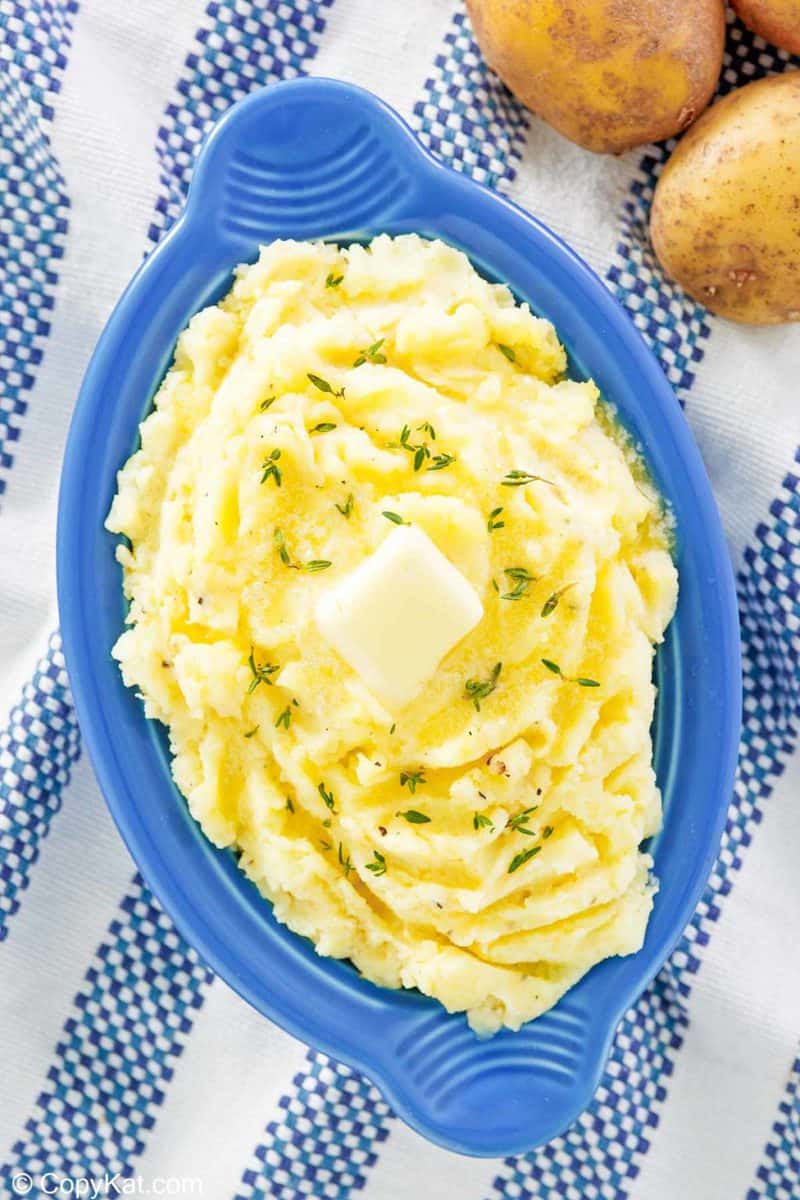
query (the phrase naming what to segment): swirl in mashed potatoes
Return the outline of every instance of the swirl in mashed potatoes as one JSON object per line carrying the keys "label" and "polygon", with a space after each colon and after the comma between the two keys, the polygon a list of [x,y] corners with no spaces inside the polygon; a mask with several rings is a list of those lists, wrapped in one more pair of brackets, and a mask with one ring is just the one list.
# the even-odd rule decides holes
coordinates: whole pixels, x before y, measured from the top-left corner
{"label": "swirl in mashed potatoes", "polygon": [[[107,526],[129,540],[117,550],[130,607],[127,627],[114,648],[126,683],[142,692],[146,713],[169,727],[175,781],[206,834],[217,847],[232,847],[282,923],[312,940],[320,954],[350,959],[365,977],[386,987],[417,987],[485,1033],[536,1018],[599,960],[641,948],[655,888],[641,843],[660,828],[661,804],[652,766],[653,652],[675,610],[677,579],[660,501],[592,383],[567,380],[565,354],[551,325],[477,274],[465,255],[439,242],[381,236],[365,247],[276,241],[238,271],[230,294],[192,319],[141,431],[141,446],[123,468]],[[442,660],[430,681],[400,709],[387,708],[321,634],[314,614],[321,595],[370,557],[400,521],[424,531],[481,598],[483,618]]]}

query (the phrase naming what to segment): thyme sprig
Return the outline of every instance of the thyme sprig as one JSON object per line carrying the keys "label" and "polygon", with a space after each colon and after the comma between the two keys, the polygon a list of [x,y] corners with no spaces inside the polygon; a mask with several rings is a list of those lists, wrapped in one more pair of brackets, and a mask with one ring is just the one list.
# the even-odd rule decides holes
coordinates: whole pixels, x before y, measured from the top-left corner
{"label": "thyme sprig", "polygon": [[502,663],[498,662],[492,669],[488,677],[482,680],[476,679],[468,679],[465,684],[464,696],[474,704],[476,711],[480,711],[480,702],[488,697],[496,689],[498,680],[502,669]]}
{"label": "thyme sprig", "polygon": [[503,600],[516,601],[525,597],[528,593],[531,584],[536,581],[537,576],[532,575],[525,567],[514,567],[504,569],[504,575],[514,583],[513,589],[509,592],[501,594],[500,598]]}
{"label": "thyme sprig", "polygon": [[520,487],[535,482],[541,482],[552,486],[556,486],[553,482],[541,476],[522,470],[515,469],[508,472],[501,482],[501,486],[512,487]]}
{"label": "thyme sprig", "polygon": [[527,836],[535,836],[535,832],[528,828],[526,823],[532,814],[537,811],[539,805],[535,805],[522,810],[509,819],[506,825],[506,829],[513,832],[517,832]]}
{"label": "thyme sprig", "polygon": [[407,786],[411,794],[415,794],[417,787],[427,782],[424,767],[414,771],[405,771],[400,773],[400,787]]}
{"label": "thyme sprig", "polygon": [[567,682],[572,682],[584,687],[601,687],[600,683],[593,679],[585,677],[572,677],[564,674],[559,664],[551,660],[542,658],[541,662],[550,672]]}
{"label": "thyme sprig", "polygon": [[352,367],[356,368],[368,362],[379,365],[386,364],[387,358],[385,354],[380,351],[386,339],[382,337],[360,352],[354,362]]}
{"label": "thyme sprig", "polygon": [[345,394],[345,388],[336,389],[325,379],[313,373],[308,372],[307,377],[314,387],[326,394],[329,394],[336,398],[343,398]]}
{"label": "thyme sprig", "polygon": [[491,511],[487,520],[487,531],[491,533],[497,530],[505,527],[505,520],[496,520],[504,511],[503,505],[495,508]]}
{"label": "thyme sprig", "polygon": [[547,618],[555,610],[559,603],[562,596],[569,590],[575,586],[575,583],[571,583],[564,586],[555,592],[551,594],[545,602],[543,606],[540,614],[542,618]]}
{"label": "thyme sprig", "polygon": [[379,852],[373,849],[373,861],[365,864],[365,868],[369,871],[376,877],[385,875],[387,870],[385,857]]}
{"label": "thyme sprig", "polygon": [[324,782],[320,782],[317,789],[326,806],[331,812],[335,812],[335,798],[333,792],[327,789]]}
{"label": "thyme sprig", "polygon": [[402,812],[397,812],[396,816],[401,817],[411,824],[421,824],[430,823],[431,819],[428,815],[417,810],[410,809]]}
{"label": "thyme sprig", "polygon": [[345,857],[342,844],[340,840],[338,848],[338,860],[344,871],[345,878],[348,878],[353,866],[349,852]]}
{"label": "thyme sprig", "polygon": [[507,870],[509,874],[513,873],[541,852],[541,845],[536,845],[519,852],[513,857]]}
{"label": "thyme sprig", "polygon": [[[433,454],[427,441],[415,442],[411,440],[412,430],[408,424],[404,424],[401,431],[398,442],[390,443],[390,448],[405,450],[413,456],[413,466],[416,473],[430,460],[427,471],[438,471],[446,468],[456,461],[456,455],[445,452]],[[418,431],[428,432],[432,441],[436,441],[436,434],[434,428],[430,422],[426,421],[416,427]]]}
{"label": "thyme sprig", "polygon": [[251,646],[248,662],[251,674],[251,680],[247,692],[248,695],[253,693],[261,683],[272,687],[273,681],[270,677],[279,670],[279,666],[268,663],[257,664],[254,655],[254,647]]}
{"label": "thyme sprig", "polygon": [[284,533],[281,528],[275,527],[273,537],[280,559],[285,566],[295,570],[302,570],[311,573],[315,573],[329,568],[333,563],[329,560],[310,560],[304,563],[298,563],[293,560],[287,545]]}
{"label": "thyme sprig", "polygon": [[278,448],[272,450],[268,456],[263,461],[261,466],[262,474],[260,482],[263,485],[268,479],[272,479],[277,487],[280,487],[282,482],[282,475],[277,463],[281,456],[281,450]]}

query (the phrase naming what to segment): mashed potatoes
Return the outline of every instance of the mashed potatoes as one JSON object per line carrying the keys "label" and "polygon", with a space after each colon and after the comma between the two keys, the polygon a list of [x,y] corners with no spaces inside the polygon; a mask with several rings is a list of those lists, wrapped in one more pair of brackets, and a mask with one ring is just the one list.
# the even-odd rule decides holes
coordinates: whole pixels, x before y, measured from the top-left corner
{"label": "mashed potatoes", "polygon": [[[536,1018],[597,961],[640,948],[652,903],[651,861],[638,847],[661,823],[660,799],[651,765],[652,657],[675,608],[677,583],[659,501],[590,384],[565,380],[565,355],[552,327],[477,274],[465,256],[439,242],[380,236],[369,247],[277,242],[238,272],[229,296],[192,319],[141,433],[141,447],[123,468],[107,526],[129,539],[118,550],[130,606],[127,628],[114,649],[127,684],[144,694],[146,713],[169,726],[175,780],[210,840],[233,849],[282,922],[312,940],[320,954],[350,959],[364,976],[387,987],[418,987],[485,1033]],[[400,521],[421,529],[478,593],[484,616],[441,662],[432,680],[398,711],[386,708],[321,634],[314,615],[321,595],[371,556]]]}

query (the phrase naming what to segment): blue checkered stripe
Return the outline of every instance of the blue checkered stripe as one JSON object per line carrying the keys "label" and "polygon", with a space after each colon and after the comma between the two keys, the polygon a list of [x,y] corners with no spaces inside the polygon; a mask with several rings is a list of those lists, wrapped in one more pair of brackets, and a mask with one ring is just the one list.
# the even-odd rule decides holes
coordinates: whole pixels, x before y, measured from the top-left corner
{"label": "blue checkered stripe", "polygon": [[767,520],[759,525],[737,582],[743,643],[744,720],[738,772],[720,852],[702,899],[674,954],[652,985],[625,1016],[618,1031],[606,1073],[590,1106],[565,1135],[528,1156],[507,1160],[494,1186],[503,1198],[564,1196],[567,1200],[617,1200],[628,1195],[652,1136],[676,1055],[682,1045],[688,1020],[687,1003],[703,950],[720,915],[722,901],[730,891],[764,807],[796,744],[800,711],[800,580],[796,566],[797,542],[800,535],[800,471],[789,470]]}
{"label": "blue checkered stripe", "polygon": [[[606,279],[611,291],[625,308],[659,360],[670,382],[680,393],[690,388],[711,331],[711,322],[705,309],[662,272],[650,244],[648,229],[649,210],[658,178],[676,142],[672,141],[646,151],[639,165],[622,216],[621,239]],[[791,61],[789,54],[769,46],[729,15],[727,47],[719,92],[724,93],[753,79],[784,69]]]}
{"label": "blue checkered stripe", "polygon": [[763,1159],[757,1170],[755,1184],[748,1190],[746,1200],[796,1200],[800,1189],[800,1055],[794,1062],[785,1092],[779,1106],[778,1115],[772,1127],[772,1135],[767,1145]]}
{"label": "blue checkered stripe", "polygon": [[23,418],[51,324],[59,259],[63,256],[69,204],[61,172],[52,153],[47,132],[69,47],[77,0],[0,0],[0,177],[0,285],[5,303],[0,307],[0,497],[4,492]]}
{"label": "blue checkered stripe", "polygon": [[256,1149],[251,1163],[244,1172],[236,1200],[263,1200],[268,1196],[273,1200],[346,1200],[350,1193],[365,1186],[364,1172],[377,1160],[376,1148],[387,1136],[390,1110],[379,1091],[358,1073],[312,1050],[307,1057],[307,1067],[293,1079],[294,1094],[282,1096],[279,1105],[283,1117],[267,1126],[267,1139]]}
{"label": "blue checkered stripe", "polygon": [[675,142],[646,152],[639,165],[622,216],[621,239],[617,247],[615,260],[607,273],[607,282],[616,299],[621,302],[660,362],[671,384],[677,389],[686,390],[692,386],[696,364],[702,359],[704,343],[710,335],[711,329],[706,310],[663,274],[650,244],[648,229],[649,212],[657,180]]}
{"label": "blue checkered stripe", "polygon": [[80,739],[62,653],[60,637],[57,633],[51,636],[46,652],[12,712],[7,727],[0,732],[0,942],[6,936],[10,917],[20,908],[20,893],[27,887],[29,873],[39,854],[39,846],[61,804],[61,793],[69,780],[71,769],[80,755]]}
{"label": "blue checkered stripe", "polygon": [[516,175],[515,165],[523,153],[529,120],[527,112],[486,65],[473,38],[470,25],[463,7],[459,2],[446,36],[443,52],[436,56],[433,75],[426,81],[424,98],[414,105],[414,123],[421,140],[449,166],[488,186],[506,190]]}
{"label": "blue checkered stripe", "polygon": [[150,240],[156,243],[178,216],[184,201],[197,151],[211,125],[233,104],[255,88],[303,74],[324,29],[324,14],[334,0],[308,0],[252,2],[223,3],[212,0],[206,11],[207,24],[197,32],[197,47],[188,55],[182,77],[177,83],[177,98],[169,104],[158,132],[156,148],[160,164],[161,191],[149,232]]}
{"label": "blue checkered stripe", "polygon": [[153,1127],[155,1116],[212,977],[136,875],[93,958],[62,1031],[42,1091],[0,1175],[7,1183],[17,1172],[25,1172],[35,1179],[45,1172],[54,1172],[55,1181],[114,1173],[130,1174],[131,1163],[143,1151],[146,1132]]}

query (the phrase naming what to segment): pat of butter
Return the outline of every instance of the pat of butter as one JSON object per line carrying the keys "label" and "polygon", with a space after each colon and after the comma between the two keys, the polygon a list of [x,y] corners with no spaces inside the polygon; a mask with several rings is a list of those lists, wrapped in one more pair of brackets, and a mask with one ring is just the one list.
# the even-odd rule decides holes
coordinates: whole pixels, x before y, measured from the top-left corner
{"label": "pat of butter", "polygon": [[357,672],[371,692],[391,709],[401,707],[413,699],[434,673],[442,659],[479,622],[483,614],[482,602],[470,583],[422,530],[407,526],[395,528],[373,554],[320,598],[315,612],[318,629],[343,660]]}

